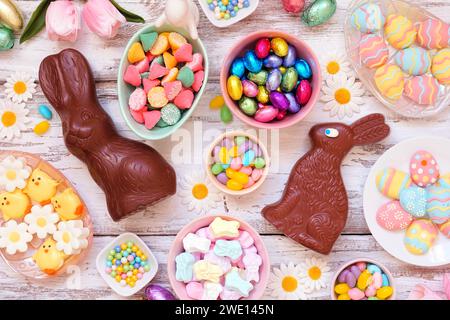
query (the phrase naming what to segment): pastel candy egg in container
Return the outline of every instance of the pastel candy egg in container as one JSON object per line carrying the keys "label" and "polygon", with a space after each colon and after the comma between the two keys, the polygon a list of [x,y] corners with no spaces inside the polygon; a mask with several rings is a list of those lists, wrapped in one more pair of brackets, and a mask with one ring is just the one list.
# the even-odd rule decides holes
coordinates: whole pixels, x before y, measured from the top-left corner
{"label": "pastel candy egg in container", "polygon": [[220,81],[222,93],[226,103],[235,116],[245,123],[254,127],[267,129],[288,127],[302,120],[312,110],[320,94],[321,82],[321,73],[318,60],[315,54],[306,43],[294,36],[280,31],[270,30],[264,30],[249,34],[241,39],[230,49],[223,62],[220,74]]}
{"label": "pastel candy egg in container", "polygon": [[207,176],[217,189],[231,195],[244,195],[254,191],[262,185],[269,171],[270,161],[266,147],[259,139],[242,131],[226,132],[219,136],[212,142],[205,155],[205,165]]}
{"label": "pastel candy egg in container", "polygon": [[46,161],[35,155],[28,153],[16,151],[0,151],[0,254],[8,265],[16,272],[30,278],[39,279],[46,279],[50,277],[63,274],[68,266],[77,264],[84,258],[93,241],[93,232],[92,223],[88,209],[81,196],[64,175]]}
{"label": "pastel candy egg in container", "polygon": [[150,25],[143,28],[133,35],[126,46],[120,63],[117,82],[119,102],[121,113],[125,121],[135,134],[144,139],[153,140],[162,139],[170,135],[183,125],[193,112],[197,105],[202,95],[208,79],[209,65],[206,49],[200,39],[193,40],[184,29],[166,25],[157,28]]}
{"label": "pastel candy egg in container", "polygon": [[246,222],[230,216],[214,216],[210,215],[199,218],[189,223],[179,231],[169,251],[167,271],[170,283],[176,295],[182,300],[257,300],[262,298],[269,279],[270,269],[270,263],[267,250],[259,234]]}
{"label": "pastel candy egg in container", "polygon": [[358,76],[368,90],[383,104],[394,111],[404,116],[418,118],[433,116],[448,106],[450,102],[450,25],[441,19],[433,15],[425,9],[402,0],[354,0],[349,6],[344,29],[347,55]]}
{"label": "pastel candy egg in container", "polygon": [[332,300],[395,300],[396,292],[395,284],[392,275],[385,266],[371,259],[365,258],[356,259],[346,263],[339,268],[333,277],[331,282],[330,291]]}

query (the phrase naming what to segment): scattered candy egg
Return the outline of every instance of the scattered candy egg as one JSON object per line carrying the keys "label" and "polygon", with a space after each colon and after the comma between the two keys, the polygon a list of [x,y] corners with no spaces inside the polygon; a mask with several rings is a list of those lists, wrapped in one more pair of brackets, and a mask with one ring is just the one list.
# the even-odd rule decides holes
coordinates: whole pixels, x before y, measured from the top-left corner
{"label": "scattered candy egg", "polygon": [[383,65],[388,61],[389,55],[389,51],[387,46],[382,37],[375,34],[366,34],[363,35],[359,44],[359,53],[361,62],[369,68],[377,68]]}
{"label": "scattered candy egg", "polygon": [[316,26],[324,23],[330,19],[334,15],[337,7],[336,0],[315,0],[305,9],[302,15],[302,21],[309,26]]}
{"label": "scattered candy egg", "polygon": [[413,77],[405,80],[404,95],[418,104],[423,105],[434,105],[437,99],[439,92],[439,84],[437,80],[433,77],[428,75],[422,75],[420,76]]}
{"label": "scattered candy egg", "polygon": [[439,177],[439,167],[435,159],[432,154],[427,151],[419,150],[412,155],[410,162],[410,175],[413,182],[420,187],[426,187],[435,183],[436,183]]}
{"label": "scattered candy egg", "polygon": [[419,219],[412,222],[408,228],[405,235],[404,242],[406,249],[413,254],[420,255],[427,253],[430,248],[433,244],[437,236],[438,232],[437,228],[430,220],[424,219]]}
{"label": "scattered candy egg", "polygon": [[366,3],[354,10],[351,16],[350,22],[352,26],[358,30],[363,33],[374,33],[378,31],[383,27],[385,22],[385,18],[383,14],[379,5],[374,3]]}
{"label": "scattered candy egg", "polygon": [[53,115],[51,110],[50,109],[47,105],[39,105],[38,110],[39,114],[47,120],[51,120]]}
{"label": "scattered candy egg", "polygon": [[50,124],[47,120],[43,120],[45,121],[42,121],[37,124],[36,125],[33,130],[35,134],[41,136],[45,134],[49,129],[50,128]]}

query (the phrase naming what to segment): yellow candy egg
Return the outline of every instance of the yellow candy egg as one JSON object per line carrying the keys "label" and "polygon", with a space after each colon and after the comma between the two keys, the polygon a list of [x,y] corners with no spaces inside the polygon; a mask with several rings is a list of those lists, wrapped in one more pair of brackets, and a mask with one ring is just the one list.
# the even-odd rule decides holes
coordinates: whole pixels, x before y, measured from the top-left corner
{"label": "yellow candy egg", "polygon": [[266,104],[269,100],[269,93],[265,86],[258,86],[258,92],[256,97],[257,101],[263,104]]}
{"label": "yellow candy egg", "polygon": [[249,178],[245,173],[239,172],[235,172],[232,177],[232,181],[233,180],[237,182],[242,185],[248,184]]}
{"label": "yellow candy egg", "polygon": [[238,151],[239,149],[237,145],[235,146],[230,149],[229,148],[229,153],[230,157],[237,157],[239,155],[239,151]]}
{"label": "yellow candy egg", "polygon": [[44,134],[48,131],[50,127],[50,123],[47,121],[46,120],[39,122],[34,128],[34,132],[35,134],[40,136]]}
{"label": "yellow candy egg", "polygon": [[238,76],[232,75],[228,78],[227,83],[227,90],[230,96],[233,100],[238,100],[242,97],[243,91],[243,87],[241,81]]}
{"label": "yellow candy egg", "polygon": [[227,148],[226,147],[222,147],[219,152],[219,159],[222,164],[228,164],[230,161],[230,159]]}
{"label": "yellow candy egg", "polygon": [[232,179],[231,179],[227,181],[227,187],[232,190],[237,191],[242,190],[244,185]]}
{"label": "yellow candy egg", "polygon": [[226,174],[229,179],[232,179],[233,178],[235,173],[236,173],[236,171],[230,168],[227,168],[226,170]]}
{"label": "yellow candy egg", "polygon": [[287,55],[288,53],[288,45],[286,41],[283,39],[278,37],[271,40],[271,48],[275,54],[281,57],[283,57]]}
{"label": "yellow candy egg", "polygon": [[370,283],[371,281],[371,275],[369,271],[368,270],[364,270],[360,275],[358,278],[357,282],[357,286],[360,290],[364,291]]}
{"label": "yellow candy egg", "polygon": [[350,289],[350,288],[347,283],[342,283],[337,285],[336,285],[334,289],[337,294],[342,295],[347,293]]}
{"label": "yellow candy egg", "polygon": [[351,300],[349,295],[345,293],[346,294],[341,294],[338,296],[338,300]]}
{"label": "yellow candy egg", "polygon": [[224,98],[221,96],[215,96],[210,102],[209,107],[212,109],[220,109],[225,103]]}
{"label": "yellow candy egg", "polygon": [[377,298],[381,300],[384,300],[390,297],[393,293],[393,288],[389,286],[384,286],[386,287],[381,287],[381,288],[377,290],[376,295]]}

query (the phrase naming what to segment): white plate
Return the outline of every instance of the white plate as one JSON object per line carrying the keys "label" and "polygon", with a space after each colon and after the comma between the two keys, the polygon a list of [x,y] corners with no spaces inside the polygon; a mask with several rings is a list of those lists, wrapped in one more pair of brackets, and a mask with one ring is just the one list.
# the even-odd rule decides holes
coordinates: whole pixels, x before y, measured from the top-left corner
{"label": "white plate", "polygon": [[398,259],[413,265],[429,267],[445,265],[450,263],[450,240],[445,237],[442,233],[439,233],[435,243],[425,255],[415,255],[409,252],[404,246],[403,241],[405,230],[394,232],[388,231],[380,227],[376,221],[376,213],[378,209],[382,204],[386,203],[390,200],[381,194],[376,187],[376,174],[381,170],[388,167],[392,167],[405,172],[409,173],[409,164],[411,156],[418,150],[425,150],[430,152],[435,158],[440,168],[441,175],[450,172],[450,140],[444,138],[434,137],[421,137],[403,141],[386,151],[377,161],[371,169],[365,184],[363,203],[365,219],[372,234],[377,241],[385,250]]}
{"label": "white plate", "polygon": [[[98,271],[107,284],[119,295],[127,297],[136,293],[146,286],[154,277],[158,270],[158,264],[156,258],[146,244],[136,235],[132,233],[124,233],[113,239],[108,245],[106,245],[98,255],[96,261],[96,266]],[[110,250],[114,249],[114,247],[122,243],[126,243],[130,241],[137,245],[143,253],[147,256],[147,260],[150,266],[150,271],[145,273],[143,277],[136,282],[134,287],[127,286],[123,287],[105,272],[105,263]]]}
{"label": "white plate", "polygon": [[210,10],[208,5],[207,0],[198,0],[199,3],[204,13],[211,23],[217,27],[224,28],[229,26],[242,20],[247,17],[255,11],[259,3],[259,0],[249,0],[250,2],[249,7],[240,9],[237,13],[236,16],[231,18],[227,20],[223,19],[220,20],[215,18],[214,12]]}

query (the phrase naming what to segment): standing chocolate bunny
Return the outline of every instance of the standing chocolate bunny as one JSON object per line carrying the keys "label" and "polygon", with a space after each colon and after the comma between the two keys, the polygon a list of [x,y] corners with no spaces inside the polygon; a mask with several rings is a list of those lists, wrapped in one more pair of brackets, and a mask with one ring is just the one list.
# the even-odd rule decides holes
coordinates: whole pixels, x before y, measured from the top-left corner
{"label": "standing chocolate bunny", "polygon": [[81,53],[73,49],[66,49],[58,54],[49,56],[42,61],[39,73],[40,84],[45,95],[61,117],[64,137],[66,145],[71,153],[87,164],[90,173],[95,181],[105,192],[108,210],[113,220],[117,221],[176,192],[176,178],[175,171],[158,152],[146,144],[122,137],[117,132],[111,119],[102,108],[98,101],[95,88],[95,83],[88,63]]}
{"label": "standing chocolate bunny", "polygon": [[281,199],[277,202],[264,208],[262,212],[263,216],[277,228],[289,237],[307,247],[322,254],[328,254],[344,227],[347,219],[348,211],[348,200],[346,190],[341,176],[340,167],[343,159],[353,146],[371,144],[383,139],[389,134],[390,128],[385,124],[383,114],[372,114],[358,120],[350,126],[340,123],[329,123],[319,124],[312,127],[309,133],[313,143],[313,148],[297,161],[293,168]]}

